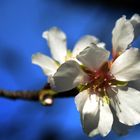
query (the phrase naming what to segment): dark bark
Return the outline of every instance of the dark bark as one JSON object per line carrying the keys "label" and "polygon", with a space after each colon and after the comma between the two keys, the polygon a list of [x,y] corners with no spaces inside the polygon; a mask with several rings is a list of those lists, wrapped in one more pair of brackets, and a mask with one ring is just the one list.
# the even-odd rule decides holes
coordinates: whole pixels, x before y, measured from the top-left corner
{"label": "dark bark", "polygon": [[[21,91],[23,90],[19,91],[21,90],[14,91],[4,90],[0,90],[0,97],[1,97],[14,100],[20,99],[23,100],[36,101],[40,101],[40,99],[41,91],[44,90],[50,89],[50,87],[48,83],[43,89],[39,90],[34,90],[30,91],[32,90],[23,91],[25,90]],[[76,96],[78,94],[78,90],[76,88],[74,89],[73,89],[69,91],[57,93],[55,95],[51,96],[53,100],[54,97],[55,98],[67,98]],[[45,101],[45,98],[48,98],[47,94],[45,94],[44,99]],[[49,96],[50,98],[50,95]]]}

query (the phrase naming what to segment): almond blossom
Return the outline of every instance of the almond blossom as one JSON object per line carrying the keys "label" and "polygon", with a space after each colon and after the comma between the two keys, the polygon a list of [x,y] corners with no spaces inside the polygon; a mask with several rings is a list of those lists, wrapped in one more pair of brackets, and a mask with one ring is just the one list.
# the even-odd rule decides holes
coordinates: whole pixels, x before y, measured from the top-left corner
{"label": "almond blossom", "polygon": [[42,33],[43,38],[47,40],[48,44],[49,47],[52,55],[52,58],[48,56],[41,53],[34,54],[32,57],[32,63],[33,63],[41,67],[45,74],[45,75],[49,76],[49,78],[54,74],[60,65],[66,61],[71,59],[75,60],[76,59],[76,55],[87,46],[89,46],[91,43],[98,44],[96,45],[102,48],[106,47],[105,46],[105,44],[101,42],[96,38],[94,36],[88,35],[83,36],[76,44],[72,52],[71,52],[68,50],[67,49],[66,37],[65,33],[56,27],[52,27],[47,31],[43,32],[43,35]]}
{"label": "almond blossom", "polygon": [[136,80],[140,80],[140,49],[131,47],[132,41],[137,38],[140,33],[140,19],[139,15],[135,14],[129,20],[124,16],[118,19],[112,33],[112,42],[113,46],[112,51],[112,60],[109,60],[110,52],[104,48],[100,48],[95,44],[91,44],[82,51],[77,55],[77,59],[82,63],[80,64],[73,60],[70,60],[62,64],[54,75],[52,88],[57,91],[61,92],[70,90],[76,87],[79,89],[80,93],[75,97],[75,101],[77,108],[80,113],[82,125],[85,133],[91,137],[99,134],[105,137],[112,129],[119,134],[122,135],[127,133],[130,127],[139,123],[140,123],[140,91],[134,89],[132,83]]}

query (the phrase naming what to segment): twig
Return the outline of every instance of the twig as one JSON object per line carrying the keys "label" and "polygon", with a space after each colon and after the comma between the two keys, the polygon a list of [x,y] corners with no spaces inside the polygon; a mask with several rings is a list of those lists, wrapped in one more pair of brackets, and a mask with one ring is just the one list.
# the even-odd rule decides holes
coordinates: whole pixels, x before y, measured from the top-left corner
{"label": "twig", "polygon": [[39,92],[41,91],[19,91],[21,90],[15,91],[1,90],[0,91],[0,97],[2,97],[15,100],[16,99],[30,100],[34,101],[38,101],[39,99]]}
{"label": "twig", "polygon": [[1,97],[14,100],[18,99],[25,100],[34,101],[38,101],[42,103],[44,105],[49,105],[53,103],[53,98],[67,98],[76,96],[78,94],[78,90],[76,88],[69,91],[57,93],[52,96],[50,96],[50,95],[46,93],[45,96],[43,95],[45,97],[41,98],[40,99],[41,93],[42,90],[46,90],[46,91],[50,89],[50,85],[48,84],[41,90],[26,91],[22,91],[18,90],[16,91],[0,90],[0,97]]}

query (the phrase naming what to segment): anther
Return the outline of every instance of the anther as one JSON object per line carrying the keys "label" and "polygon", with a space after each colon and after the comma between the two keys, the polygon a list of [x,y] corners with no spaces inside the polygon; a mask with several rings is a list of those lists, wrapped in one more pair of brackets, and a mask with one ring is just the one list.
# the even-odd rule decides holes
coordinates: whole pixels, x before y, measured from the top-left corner
{"label": "anther", "polygon": [[97,77],[94,77],[94,79],[97,79]]}
{"label": "anther", "polygon": [[107,81],[106,77],[105,79],[104,77],[104,81]]}
{"label": "anther", "polygon": [[112,85],[112,87],[118,87],[116,85]]}
{"label": "anther", "polygon": [[108,83],[108,85],[113,85],[110,83]]}
{"label": "anther", "polygon": [[101,92],[101,88],[98,88],[98,91]]}
{"label": "anther", "polygon": [[106,90],[107,89],[103,88],[104,92],[106,92]]}

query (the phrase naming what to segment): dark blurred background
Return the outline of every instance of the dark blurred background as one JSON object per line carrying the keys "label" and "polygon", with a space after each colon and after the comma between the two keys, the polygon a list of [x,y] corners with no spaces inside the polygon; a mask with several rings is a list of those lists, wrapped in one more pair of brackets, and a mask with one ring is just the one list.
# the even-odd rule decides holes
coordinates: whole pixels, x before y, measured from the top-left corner
{"label": "dark blurred background", "polygon": [[[67,40],[68,48],[72,49],[77,40],[82,36],[86,34],[91,34],[97,36],[99,39],[107,44],[107,49],[111,49],[111,40],[112,36],[111,33],[117,19],[126,14],[129,19],[134,13],[140,13],[139,1],[135,0],[100,0],[96,1],[88,0],[0,0],[0,79],[0,89],[15,90],[28,90],[41,89],[47,80],[40,68],[32,64],[31,63],[31,55],[37,52],[41,52],[50,55],[50,53],[45,40],[41,37],[43,31],[53,26],[57,26],[63,30],[67,35]],[[90,140],[83,132],[80,123],[79,114],[76,109],[73,98],[65,99],[57,99],[52,107],[42,107],[39,103],[17,100],[19,101],[13,101],[6,99],[0,98],[0,140],[78,140]],[[106,137],[102,138],[98,136],[92,139],[97,140],[139,140],[140,136],[140,126],[138,125],[131,130],[131,133],[123,137],[118,136],[112,132]],[[140,45],[140,39],[134,42],[134,46],[139,47]]]}

